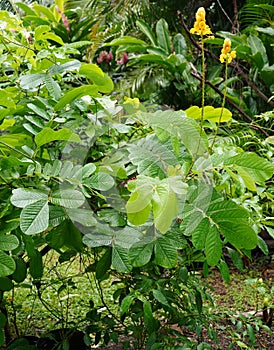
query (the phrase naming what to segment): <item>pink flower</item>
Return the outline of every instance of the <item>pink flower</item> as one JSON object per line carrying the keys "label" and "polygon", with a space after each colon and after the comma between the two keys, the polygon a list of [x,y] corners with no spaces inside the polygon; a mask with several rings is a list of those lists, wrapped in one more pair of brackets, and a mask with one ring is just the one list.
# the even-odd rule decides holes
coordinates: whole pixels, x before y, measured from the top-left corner
{"label": "pink flower", "polygon": [[103,51],[102,50],[99,54],[99,57],[97,59],[97,63],[99,63],[99,64],[103,62],[106,62],[106,64],[109,64],[113,58],[113,56],[111,52]]}
{"label": "pink flower", "polygon": [[120,55],[120,60],[117,60],[117,64],[120,65],[127,64],[128,60],[129,62],[128,56],[126,52],[122,52]]}

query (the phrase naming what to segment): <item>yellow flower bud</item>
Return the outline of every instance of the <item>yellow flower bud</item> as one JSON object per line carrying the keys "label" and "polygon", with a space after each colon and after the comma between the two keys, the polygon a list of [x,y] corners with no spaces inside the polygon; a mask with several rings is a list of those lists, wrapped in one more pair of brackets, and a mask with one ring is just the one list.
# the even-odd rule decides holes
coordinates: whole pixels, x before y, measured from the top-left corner
{"label": "yellow flower bud", "polygon": [[223,63],[227,61],[227,63],[231,63],[232,59],[235,58],[236,58],[236,51],[231,51],[231,40],[227,38],[224,41],[222,51],[221,49],[220,62]]}

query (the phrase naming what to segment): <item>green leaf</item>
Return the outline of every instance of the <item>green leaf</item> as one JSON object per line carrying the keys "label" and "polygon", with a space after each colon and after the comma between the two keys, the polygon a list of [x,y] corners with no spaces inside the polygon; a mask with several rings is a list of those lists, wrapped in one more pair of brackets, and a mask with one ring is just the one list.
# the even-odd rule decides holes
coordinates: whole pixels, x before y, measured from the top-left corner
{"label": "green leaf", "polygon": [[136,145],[129,145],[128,149],[129,151],[129,158],[132,163],[137,166],[138,172],[140,174],[149,176],[154,177],[158,177],[161,179],[166,177],[166,170],[170,164],[174,166],[179,162],[177,158],[172,150],[170,145],[166,143],[162,143],[154,136],[150,136],[140,140]]}
{"label": "green leaf", "polygon": [[157,330],[157,329],[159,325],[155,318],[153,317],[151,304],[149,301],[145,300],[143,303],[144,319],[144,325],[148,333],[149,334],[150,334]]}
{"label": "green leaf", "polygon": [[[203,120],[208,120],[214,122],[226,122],[232,119],[232,114],[228,109],[224,108],[215,108],[211,106],[205,106],[204,109],[204,115]],[[197,106],[193,106],[185,110],[185,112],[189,118],[196,119],[201,119],[202,113],[202,109]]]}
{"label": "green leaf", "polygon": [[110,77],[99,68],[96,64],[86,63],[82,63],[82,65],[79,71],[79,74],[83,75],[90,80],[97,86],[98,90],[99,91],[105,93],[109,93],[113,90],[114,86],[113,82]]}
{"label": "green leaf", "polygon": [[264,65],[268,63],[268,58],[267,56],[265,47],[263,43],[260,39],[260,38],[254,35],[250,34],[247,39],[247,42],[249,46],[251,49],[253,57],[259,69],[263,68]]}
{"label": "green leaf", "polygon": [[262,237],[258,236],[258,246],[262,252],[266,255],[268,255],[269,251],[268,246],[265,241]]}
{"label": "green leaf", "polygon": [[235,169],[243,180],[246,187],[248,189],[251,191],[257,191],[256,185],[254,179],[250,175],[244,168],[239,166],[235,166]]}
{"label": "green leaf", "polygon": [[127,214],[129,222],[136,226],[144,224],[148,219],[151,211],[151,205],[149,204],[148,206],[138,211],[134,212],[128,212]]}
{"label": "green leaf", "polygon": [[86,179],[82,182],[86,185],[92,189],[96,189],[102,191],[107,191],[111,189],[114,185],[115,184],[114,179],[108,174],[103,172],[99,172]]}
{"label": "green leaf", "polygon": [[[270,66],[267,65],[262,68],[261,72],[261,76],[264,82],[270,87],[271,87],[274,81],[274,64]],[[269,136],[267,140],[272,138],[273,140],[273,136]],[[273,31],[274,33],[274,30]]]}
{"label": "green leaf", "polygon": [[73,208],[69,209],[66,209],[66,212],[70,218],[73,222],[75,221],[81,224],[81,225],[89,227],[90,226],[94,226],[98,223],[97,222],[96,218],[95,218],[92,210],[85,209],[81,208]]}
{"label": "green leaf", "polygon": [[55,64],[50,67],[48,71],[48,73],[55,75],[56,74],[61,74],[72,71],[79,70],[81,66],[81,62],[77,60],[73,60],[59,65]]}
{"label": "green leaf", "polygon": [[[208,145],[207,135],[203,132],[200,136],[200,128],[197,122],[187,117],[184,111],[172,111],[168,110],[166,111],[158,111],[154,113],[148,113],[142,114],[155,131],[157,136],[163,141],[167,140],[171,137],[177,137],[184,145],[189,151],[192,155],[196,155],[202,154],[207,151]],[[198,150],[197,145],[200,145]]]}
{"label": "green leaf", "polygon": [[205,245],[205,252],[206,258],[208,265],[213,266],[215,266],[219,261],[222,255],[222,244],[219,233],[216,227],[212,225],[207,233],[207,235]]}
{"label": "green leaf", "polygon": [[12,279],[17,283],[20,283],[24,281],[27,275],[27,267],[26,263],[22,257],[15,257],[12,259],[14,259],[16,266],[16,268],[12,275]]}
{"label": "green leaf", "polygon": [[76,142],[80,142],[81,140],[79,136],[71,131],[70,129],[64,128],[61,129],[57,131],[55,131],[48,127],[46,127],[41,131],[35,135],[35,141],[38,147],[40,147],[43,145],[53,141],[61,141]]}
{"label": "green leaf", "polygon": [[36,104],[32,103],[28,103],[27,106],[30,110],[47,121],[50,119],[50,115],[47,111],[47,110],[37,106]]}
{"label": "green leaf", "polygon": [[274,172],[274,165],[265,159],[258,156],[257,154],[249,152],[243,152],[226,160],[223,165],[235,165],[238,167],[240,167],[252,177],[255,182],[263,182],[273,176]]}
{"label": "green leaf", "polygon": [[168,25],[166,21],[162,18],[157,22],[156,27],[157,40],[160,47],[162,47],[169,55],[171,52],[171,45],[170,34],[168,29]]}
{"label": "green leaf", "polygon": [[82,252],[83,250],[82,234],[81,233],[78,229],[71,221],[68,221],[64,223],[64,225],[66,234],[65,235],[65,245],[71,249],[76,251],[78,252]]}
{"label": "green leaf", "polygon": [[23,208],[30,204],[32,204],[38,201],[47,201],[48,199],[48,194],[47,192],[34,189],[30,189],[18,188],[19,189],[15,189],[12,191],[11,202],[14,206],[21,208]]}
{"label": "green leaf", "polygon": [[29,74],[24,76],[20,76],[19,81],[21,88],[27,90],[34,91],[38,89],[45,81],[45,75],[47,74],[38,73],[40,74]]}
{"label": "green leaf", "polygon": [[141,20],[137,20],[136,23],[137,27],[145,34],[150,41],[153,46],[158,46],[157,40],[156,39],[150,27],[145,21]]}
{"label": "green leaf", "polygon": [[128,312],[131,305],[135,298],[134,295],[130,294],[126,296],[125,296],[122,301],[121,303],[120,310],[120,315],[121,317],[126,313]]}
{"label": "green leaf", "polygon": [[154,248],[155,258],[155,263],[165,268],[171,268],[176,266],[178,260],[178,256],[177,247],[173,245],[173,244],[172,240],[168,239],[164,236],[156,240]]}
{"label": "green leaf", "polygon": [[110,268],[111,264],[112,251],[109,247],[105,252],[104,254],[96,264],[96,279],[100,281],[101,280],[102,280],[105,275]]}
{"label": "green leaf", "polygon": [[147,45],[145,41],[129,36],[124,36],[117,39],[112,40],[108,45],[113,46],[117,46],[134,45],[140,45],[145,47]]}
{"label": "green leaf", "polygon": [[48,228],[49,220],[49,210],[48,201],[40,200],[36,202],[28,205],[24,207],[21,213],[20,218],[20,227],[23,233],[30,235],[36,234],[40,233],[44,231]]}
{"label": "green leaf", "polygon": [[155,290],[154,288],[153,293],[154,298],[162,304],[167,306],[171,306],[170,305],[166,297],[160,289]]}
{"label": "green leaf", "polygon": [[129,252],[129,256],[131,264],[135,267],[143,266],[149,262],[150,261],[153,249],[153,242],[144,240],[143,240],[136,243],[130,248]]}
{"label": "green leaf", "polygon": [[117,245],[115,243],[115,245],[112,250],[112,265],[118,272],[123,273],[129,273],[132,269],[132,267],[129,261],[128,253],[128,249]]}
{"label": "green leaf", "polygon": [[77,208],[84,204],[85,198],[83,194],[80,191],[71,189],[60,189],[60,190],[53,192],[50,199],[51,203],[56,204],[54,205],[62,206],[66,208]]}
{"label": "green leaf", "polygon": [[219,264],[219,269],[221,273],[222,277],[226,283],[230,283],[230,275],[228,266],[224,260],[221,260]]}
{"label": "green leaf", "polygon": [[11,275],[15,270],[16,266],[14,260],[8,255],[2,251],[0,249],[0,277]]}
{"label": "green leaf", "polygon": [[155,187],[153,192],[151,204],[152,204],[152,209],[154,218],[154,222],[157,229],[162,233],[166,233],[170,226],[171,226],[172,222],[178,213],[178,208],[177,199],[176,195],[170,187],[167,181],[162,180],[160,184]]}
{"label": "green leaf", "polygon": [[35,248],[34,254],[30,257],[29,264],[29,272],[33,279],[40,279],[43,275],[43,265],[42,256],[40,252],[36,249]]}
{"label": "green leaf", "polygon": [[53,79],[51,75],[47,74],[45,76],[44,82],[45,80],[45,85],[50,95],[53,99],[58,100],[61,98],[61,89],[59,84]]}
{"label": "green leaf", "polygon": [[180,55],[185,56],[187,53],[187,45],[184,36],[180,33],[179,33],[175,35],[173,41],[174,48],[174,52],[177,54],[175,55],[182,54]]}
{"label": "green leaf", "polygon": [[0,291],[9,291],[13,288],[13,284],[10,278],[6,277],[0,277]]}
{"label": "green leaf", "polygon": [[68,104],[75,100],[88,95],[95,97],[98,95],[98,86],[96,85],[85,85],[80,87],[74,88],[66,93],[59,101],[55,106],[53,110],[58,111],[65,107]]}
{"label": "green leaf", "polygon": [[0,234],[0,249],[2,250],[9,251],[13,250],[17,248],[19,244],[19,240],[18,239],[15,235],[11,234],[6,235],[2,234]]}

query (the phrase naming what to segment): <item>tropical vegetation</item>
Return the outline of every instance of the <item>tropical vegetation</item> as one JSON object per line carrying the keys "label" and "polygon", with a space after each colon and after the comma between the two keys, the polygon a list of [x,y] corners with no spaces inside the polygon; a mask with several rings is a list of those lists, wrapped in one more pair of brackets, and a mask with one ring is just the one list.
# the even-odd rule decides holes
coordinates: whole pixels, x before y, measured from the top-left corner
{"label": "tropical vegetation", "polygon": [[[72,349],[73,334],[80,335],[84,347],[123,343],[123,349],[211,349],[218,345],[218,334],[212,329],[210,311],[214,301],[204,279],[216,267],[227,284],[230,280],[229,266],[234,266],[242,272],[256,248],[266,256],[270,251],[262,233],[274,238],[273,133],[274,75],[272,3],[260,1],[233,2],[232,13],[220,2],[198,8],[196,14],[188,10],[187,2],[175,11],[177,22],[168,15],[175,5],[163,0],[160,13],[154,16],[155,4],[148,1],[67,1],[57,0],[53,3],[10,2],[10,6],[0,12],[0,90],[0,191],[1,195],[0,262],[0,344],[11,350],[42,348],[44,342],[31,343],[16,325],[16,290],[28,286],[64,332],[62,336],[51,333],[51,349]],[[240,340],[235,337],[228,349],[256,347],[254,333],[263,329],[271,334],[274,305],[274,289],[258,278],[255,282],[262,300],[263,322],[246,321],[244,328],[248,336]],[[85,307],[70,319],[68,310],[77,282],[67,270],[57,273],[57,282],[49,281],[46,275],[58,266],[67,266],[76,261],[85,280],[98,289],[98,297],[85,289]],[[59,311],[52,308],[43,296],[47,288],[53,288],[62,307]],[[229,16],[235,20],[223,26]]]}

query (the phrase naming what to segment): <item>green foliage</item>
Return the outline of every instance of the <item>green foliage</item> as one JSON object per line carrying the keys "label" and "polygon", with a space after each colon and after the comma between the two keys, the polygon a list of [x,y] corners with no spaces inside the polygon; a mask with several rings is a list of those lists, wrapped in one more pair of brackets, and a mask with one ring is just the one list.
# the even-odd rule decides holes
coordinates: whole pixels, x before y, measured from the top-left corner
{"label": "green foliage", "polygon": [[[59,12],[53,7],[19,5],[26,13],[21,19],[4,11],[0,13],[0,18],[5,24],[1,29],[1,81],[0,116],[1,186],[0,273],[2,294],[29,277],[35,284],[41,299],[40,283],[44,273],[44,254],[52,249],[58,254],[60,262],[68,261],[77,255],[86,255],[93,261],[86,270],[92,271],[98,285],[114,276],[122,283],[113,296],[119,305],[120,313],[114,317],[100,315],[93,304],[85,320],[88,324],[86,337],[94,333],[96,344],[117,339],[116,325],[122,326],[125,334],[132,334],[138,348],[154,349],[153,343],[163,347],[169,344],[175,334],[171,325],[186,326],[198,335],[207,324],[203,302],[211,299],[200,281],[189,271],[195,262],[203,263],[205,271],[210,266],[218,266],[225,280],[230,280],[224,254],[226,247],[235,265],[241,268],[240,255],[250,256],[250,251],[258,245],[266,253],[266,247],[258,237],[258,233],[265,223],[264,216],[257,208],[264,192],[268,202],[272,194],[266,190],[274,171],[271,148],[261,156],[240,146],[226,144],[218,137],[211,143],[220,122],[227,128],[233,123],[232,114],[228,109],[207,106],[202,110],[195,105],[185,110],[168,110],[140,103],[139,99],[130,99],[120,102],[111,95],[114,85],[110,77],[96,64],[83,62],[81,48],[90,43],[71,37],[72,32],[60,27],[63,11],[62,2],[57,3],[62,7]],[[150,42],[127,36],[112,40],[109,46],[118,47],[117,52],[140,52],[133,59],[132,64],[150,65],[167,73],[174,86],[188,92],[189,86],[198,91],[198,83],[192,84],[186,41],[181,33],[171,36],[166,22],[162,19],[156,23],[155,33],[142,19],[137,22],[138,27]],[[272,71],[264,44],[257,35],[251,34],[235,39],[236,44],[249,46],[239,50],[248,62],[260,72]],[[0,314],[0,343],[4,342],[2,329],[6,319]],[[257,201],[243,205],[244,199],[255,194]],[[185,336],[180,335],[181,343],[193,345]],[[237,102],[237,95],[233,89],[228,91]]]}

